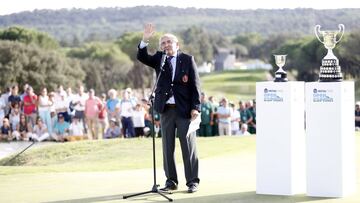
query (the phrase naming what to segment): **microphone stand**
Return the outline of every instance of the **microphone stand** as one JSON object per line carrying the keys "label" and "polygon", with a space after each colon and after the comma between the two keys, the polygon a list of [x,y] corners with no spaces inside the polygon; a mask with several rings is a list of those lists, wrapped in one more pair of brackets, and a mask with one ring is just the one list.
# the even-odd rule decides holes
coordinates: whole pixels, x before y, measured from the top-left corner
{"label": "microphone stand", "polygon": [[167,200],[171,202],[174,200],[164,195],[167,194],[172,194],[171,192],[159,190],[158,187],[161,186],[156,183],[156,165],[155,146],[155,134],[154,127],[155,123],[154,116],[154,98],[155,90],[157,86],[159,79],[163,71],[163,67],[165,63],[166,56],[164,52],[160,65],[160,70],[153,87],[150,95],[148,104],[150,105],[152,110],[151,112],[153,125],[152,125],[151,129],[153,148],[153,185],[151,190],[134,194],[130,195],[123,196],[123,200],[128,198],[142,195],[150,193],[156,193],[167,199]]}

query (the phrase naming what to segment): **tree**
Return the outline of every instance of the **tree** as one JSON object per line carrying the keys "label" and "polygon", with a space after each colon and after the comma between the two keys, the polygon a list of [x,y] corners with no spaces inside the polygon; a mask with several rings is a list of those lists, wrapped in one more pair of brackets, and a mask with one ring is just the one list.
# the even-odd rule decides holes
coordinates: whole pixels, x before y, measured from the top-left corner
{"label": "tree", "polygon": [[[308,81],[313,81],[318,80],[318,76],[321,64],[321,60],[326,55],[326,51],[322,44],[315,38],[312,36],[310,37],[305,37],[300,39],[294,40],[290,40],[288,41],[273,52],[273,54],[287,54],[287,59],[286,64],[284,68],[295,73],[297,80]],[[270,56],[270,61],[274,64],[274,68],[277,70],[274,60],[274,56]]]}
{"label": "tree", "polygon": [[342,71],[344,74],[345,78],[355,78],[359,79],[360,77],[360,31],[356,31],[345,35],[344,37],[336,47],[335,50],[338,50],[339,54],[339,62],[341,66]]}
{"label": "tree", "polygon": [[21,86],[28,82],[38,93],[42,87],[47,87],[50,91],[56,89],[60,85],[75,86],[77,82],[82,82],[85,76],[78,61],[69,59],[62,55],[54,51],[44,50],[34,45],[26,45],[22,43],[9,41],[4,41],[0,40],[0,76],[0,84],[2,87],[6,87],[16,83]]}
{"label": "tree", "polygon": [[[128,85],[134,88],[142,88],[142,89],[151,87],[153,83],[153,76],[152,78],[154,72],[151,68],[147,67],[136,59],[137,51],[137,46],[140,42],[142,38],[142,33],[139,32],[135,33],[126,33],[121,36],[115,43],[132,59],[134,65],[129,72],[126,82]],[[151,38],[149,43],[148,50],[151,54],[155,53],[159,46],[159,39],[162,33],[157,33]]]}
{"label": "tree", "polygon": [[121,88],[125,86],[127,80],[128,74],[133,64],[129,57],[123,52],[113,43],[102,43],[99,42],[86,44],[83,47],[70,49],[67,53],[67,56],[75,58],[82,59],[81,64],[83,69],[86,73],[85,83],[87,87],[94,88],[98,92],[104,92],[112,88]]}
{"label": "tree", "polygon": [[27,44],[35,44],[40,47],[46,49],[55,49],[59,47],[59,46],[58,42],[47,34],[45,33],[34,30],[26,29],[22,27],[14,26],[0,31],[0,39],[3,40],[18,41]]}
{"label": "tree", "polygon": [[184,44],[182,49],[188,53],[194,56],[196,61],[198,64],[202,64],[203,62],[207,62],[212,61],[214,53],[213,47],[211,43],[210,42],[210,38],[206,31],[198,27],[193,26],[180,33],[180,36],[183,41]]}

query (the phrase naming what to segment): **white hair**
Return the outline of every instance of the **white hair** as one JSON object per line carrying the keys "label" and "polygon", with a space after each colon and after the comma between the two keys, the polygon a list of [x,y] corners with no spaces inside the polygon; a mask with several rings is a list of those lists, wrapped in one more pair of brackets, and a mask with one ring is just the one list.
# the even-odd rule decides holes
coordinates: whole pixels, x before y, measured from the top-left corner
{"label": "white hair", "polygon": [[175,42],[178,43],[178,38],[174,35],[170,33],[168,33],[164,34],[164,35],[160,37],[159,42],[159,47],[161,47],[161,42],[163,38],[169,38],[173,41],[171,42]]}
{"label": "white hair", "polygon": [[108,92],[108,94],[111,98],[112,95],[116,97],[117,95],[117,91],[114,89],[110,89]]}

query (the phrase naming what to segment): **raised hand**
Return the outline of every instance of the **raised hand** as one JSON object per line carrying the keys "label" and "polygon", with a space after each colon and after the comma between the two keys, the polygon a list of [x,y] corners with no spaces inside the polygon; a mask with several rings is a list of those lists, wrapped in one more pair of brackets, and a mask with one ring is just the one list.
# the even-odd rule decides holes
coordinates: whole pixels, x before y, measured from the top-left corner
{"label": "raised hand", "polygon": [[151,38],[155,31],[154,25],[150,23],[149,23],[145,25],[144,28],[143,37],[143,41],[147,42]]}

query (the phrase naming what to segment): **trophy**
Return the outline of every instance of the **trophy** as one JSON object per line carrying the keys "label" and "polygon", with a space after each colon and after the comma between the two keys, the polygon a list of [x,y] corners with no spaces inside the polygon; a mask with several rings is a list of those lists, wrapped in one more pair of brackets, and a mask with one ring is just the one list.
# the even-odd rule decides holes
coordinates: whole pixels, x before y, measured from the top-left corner
{"label": "trophy", "polygon": [[[320,25],[316,25],[315,28],[315,34],[317,38],[320,42],[324,44],[325,48],[328,50],[327,54],[322,60],[322,65],[320,68],[319,81],[322,82],[335,82],[342,81],[342,77],[341,68],[339,65],[339,61],[337,57],[334,55],[332,49],[336,47],[335,46],[341,39],[343,37],[344,31],[345,28],[343,24],[338,24],[339,30],[337,31],[330,31],[328,30],[324,31],[320,31]],[[338,40],[337,39],[337,34],[339,34],[340,32],[341,34]],[[319,36],[319,32],[323,39],[323,42]]]}
{"label": "trophy", "polygon": [[288,81],[287,77],[287,73],[281,68],[285,65],[286,60],[286,56],[288,55],[274,55],[275,59],[275,61],[276,65],[280,68],[275,72],[275,78],[274,82],[286,82]]}

